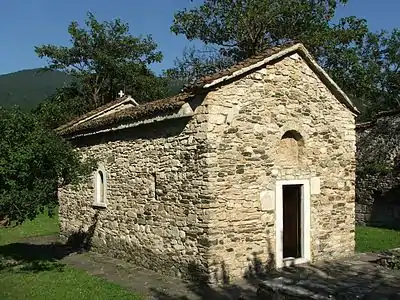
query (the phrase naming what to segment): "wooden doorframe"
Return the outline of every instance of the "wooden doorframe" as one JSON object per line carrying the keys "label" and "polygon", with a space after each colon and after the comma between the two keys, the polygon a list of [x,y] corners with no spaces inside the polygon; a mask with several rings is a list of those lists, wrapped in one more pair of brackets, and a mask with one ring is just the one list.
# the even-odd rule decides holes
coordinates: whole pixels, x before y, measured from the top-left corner
{"label": "wooden doorframe", "polygon": [[310,217],[311,213],[310,204],[310,180],[305,179],[303,180],[281,180],[276,182],[275,201],[275,263],[277,268],[280,268],[284,266],[283,255],[283,186],[288,185],[301,185],[301,257],[293,260],[290,264],[299,264],[309,262],[311,259],[310,238]]}

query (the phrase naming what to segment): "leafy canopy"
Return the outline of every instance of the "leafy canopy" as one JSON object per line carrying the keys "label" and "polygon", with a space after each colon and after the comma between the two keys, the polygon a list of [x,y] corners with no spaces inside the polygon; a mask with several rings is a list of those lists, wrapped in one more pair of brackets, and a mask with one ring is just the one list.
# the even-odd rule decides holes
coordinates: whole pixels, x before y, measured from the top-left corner
{"label": "leafy canopy", "polygon": [[142,36],[136,37],[129,34],[129,25],[118,19],[111,21],[99,22],[92,13],[88,13],[87,19],[83,28],[76,22],[72,22],[67,29],[71,37],[71,46],[44,45],[38,46],[34,49],[40,58],[46,58],[48,62],[47,69],[53,69],[66,72],[75,77],[75,84],[65,89],[61,89],[45,104],[38,110],[50,109],[50,111],[58,110],[60,102],[74,102],[68,104],[68,116],[59,116],[58,119],[68,119],[72,115],[79,115],[84,111],[88,111],[115,99],[120,89],[131,95],[139,102],[143,102],[163,97],[166,91],[166,82],[162,78],[155,76],[149,68],[150,64],[162,61],[162,56],[151,36]]}
{"label": "leafy canopy", "polygon": [[95,163],[89,159],[84,161],[79,152],[75,151],[70,143],[64,140],[51,129],[73,118],[116,98],[117,93],[121,89],[133,96],[137,101],[141,102],[162,97],[165,93],[165,81],[152,73],[149,68],[149,64],[159,62],[162,57],[151,37],[135,37],[129,34],[129,26],[118,19],[111,22],[98,22],[93,14],[89,13],[84,27],[80,27],[77,22],[72,22],[68,29],[71,36],[71,46],[44,45],[36,47],[35,51],[40,57],[48,59],[48,69],[63,71],[72,77],[71,83],[59,89],[32,113],[24,112],[18,109],[0,109],[0,182],[0,223],[5,220],[9,223],[20,223],[27,219],[32,219],[39,213],[45,210],[51,211],[57,204],[57,188],[61,185],[79,182],[94,169]]}
{"label": "leafy canopy", "polygon": [[[361,120],[366,120],[372,118],[377,112],[400,108],[400,31],[395,28],[392,32],[382,31],[374,33],[367,31],[363,37],[356,43],[338,43],[332,38],[332,47],[327,49],[325,68],[329,73],[354,101],[360,109],[362,113]],[[338,29],[343,25],[339,24]]]}
{"label": "leafy canopy", "polygon": [[321,65],[355,102],[362,112],[361,119],[367,119],[380,110],[385,110],[399,107],[399,59],[400,45],[399,32],[396,28],[391,33],[383,31],[375,33],[370,32],[366,20],[352,16],[340,19],[336,24],[332,21],[338,4],[347,4],[347,0],[206,0],[200,6],[189,10],[185,9],[176,13],[171,28],[172,32],[185,35],[189,40],[200,40],[209,46],[213,46],[217,50],[214,54],[205,57],[195,50],[185,54],[167,74],[187,83],[211,72],[248,57],[265,48],[284,44],[288,42],[299,41],[305,45]]}
{"label": "leafy canopy", "polygon": [[80,155],[74,151],[71,145],[53,132],[45,128],[41,122],[33,114],[24,112],[17,108],[9,109],[0,108],[0,130],[2,134],[0,140],[0,221],[5,220],[9,223],[20,223],[27,219],[33,219],[37,214],[46,210],[52,211],[58,203],[57,196],[57,186],[77,182],[90,172],[96,164],[92,160],[82,161]]}
{"label": "leafy canopy", "polygon": [[228,56],[232,56],[239,60],[247,57],[266,47],[284,43],[289,40],[300,40],[308,44],[315,44],[320,37],[321,33],[327,30],[328,23],[331,19],[338,4],[347,2],[347,0],[230,0],[205,0],[203,4],[196,8],[189,10],[185,9],[176,13],[171,30],[176,34],[183,34],[190,40],[198,39],[207,44],[213,44],[221,46],[221,50]]}

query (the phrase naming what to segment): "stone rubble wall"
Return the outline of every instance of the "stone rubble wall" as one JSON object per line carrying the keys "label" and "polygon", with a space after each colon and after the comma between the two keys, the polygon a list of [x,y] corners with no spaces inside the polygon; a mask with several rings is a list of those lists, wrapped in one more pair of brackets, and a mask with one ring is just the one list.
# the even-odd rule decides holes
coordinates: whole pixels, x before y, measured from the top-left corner
{"label": "stone rubble wall", "polygon": [[[107,193],[108,205],[106,209],[93,209],[93,179],[89,178],[86,184],[59,190],[61,234],[66,240],[82,232],[89,236],[93,250],[130,261],[147,268],[178,276],[192,276],[199,268],[209,275],[212,282],[227,281],[274,265],[275,241],[275,188],[277,180],[305,179],[320,178],[320,193],[311,195],[311,253],[314,261],[349,255],[354,252],[354,231],[355,131],[354,116],[332,94],[298,55],[293,55],[210,92],[195,110],[195,115],[191,119],[170,121],[112,133],[83,138],[78,146],[81,152],[99,159],[107,172]],[[290,129],[302,134],[304,145],[290,139],[282,141],[281,137]]]}
{"label": "stone rubble wall", "polygon": [[[312,71],[299,55],[295,54],[208,94],[206,101],[209,112],[208,138],[211,149],[209,160],[210,174],[210,187],[216,196],[215,203],[211,213],[212,227],[209,231],[211,248],[210,256],[214,259],[210,263],[211,272],[220,281],[226,278],[238,278],[253,272],[259,272],[275,263],[275,225],[274,202],[275,184],[277,180],[310,179],[318,176],[320,180],[320,194],[311,195],[311,254],[314,261],[341,257],[351,255],[354,251],[355,179],[355,119],[351,112],[340,103]],[[304,140],[304,145],[293,151],[293,143],[281,141],[281,137],[289,130],[295,130],[301,134]],[[266,194],[271,195],[265,208],[260,207],[260,199]]]}
{"label": "stone rubble wall", "polygon": [[356,189],[356,224],[361,225],[380,226],[387,227],[400,228],[400,112],[390,112],[381,114],[376,120],[368,123],[359,124],[357,127],[357,166]]}
{"label": "stone rubble wall", "polygon": [[206,256],[208,245],[208,204],[212,200],[208,183],[207,148],[205,119],[200,112],[195,118],[170,121],[112,133],[83,138],[76,144],[84,155],[94,157],[105,167],[107,179],[107,207],[103,209],[92,207],[94,196],[94,178],[88,178],[87,182],[77,187],[68,187],[59,191],[61,235],[70,240],[84,236],[91,244],[93,250],[108,255],[127,260],[144,267],[175,276],[192,276],[195,271],[194,266],[207,270],[207,260]]}

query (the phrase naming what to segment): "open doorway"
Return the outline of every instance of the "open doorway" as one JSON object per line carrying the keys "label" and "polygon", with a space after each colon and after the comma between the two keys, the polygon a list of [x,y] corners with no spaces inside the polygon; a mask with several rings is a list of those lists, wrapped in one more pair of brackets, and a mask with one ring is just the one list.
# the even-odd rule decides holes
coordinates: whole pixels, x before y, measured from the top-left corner
{"label": "open doorway", "polygon": [[276,186],[276,205],[275,210],[276,240],[276,266],[279,268],[283,266],[288,266],[307,262],[311,260],[310,241],[310,180],[288,180],[286,181],[277,181]]}
{"label": "open doorway", "polygon": [[301,226],[302,222],[301,209],[301,205],[302,185],[285,185],[282,187],[283,203],[283,259],[290,258],[294,259],[301,258]]}

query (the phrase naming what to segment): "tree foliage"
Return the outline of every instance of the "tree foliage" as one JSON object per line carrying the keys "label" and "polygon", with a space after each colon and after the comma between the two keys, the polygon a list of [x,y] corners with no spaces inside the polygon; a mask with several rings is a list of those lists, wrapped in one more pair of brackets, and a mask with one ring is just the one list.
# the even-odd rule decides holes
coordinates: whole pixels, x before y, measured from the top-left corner
{"label": "tree foliage", "polygon": [[200,77],[212,74],[219,70],[224,69],[232,65],[235,61],[234,59],[223,55],[216,48],[210,47],[205,47],[202,49],[197,49],[194,47],[190,47],[184,49],[182,58],[177,58],[175,61],[175,67],[164,72],[164,76],[170,81],[168,82],[175,81],[176,85],[182,87],[183,85],[192,83]]}
{"label": "tree foliage", "polygon": [[[398,60],[400,47],[398,31],[370,33],[366,20],[352,16],[340,19],[336,24],[332,20],[338,5],[347,3],[347,1],[335,0],[205,0],[203,4],[196,8],[178,11],[175,15],[171,29],[173,33],[185,35],[189,40],[199,40],[218,49],[211,60],[194,54],[184,56],[169,73],[184,80],[190,79],[192,81],[201,76],[220,69],[226,62],[233,63],[248,57],[265,48],[282,45],[288,42],[298,41],[304,44],[317,60],[349,95],[362,111],[362,118],[370,118],[376,111],[399,107],[398,91],[399,75]],[[203,68],[204,72],[192,72]]]}
{"label": "tree foliage", "polygon": [[[60,116],[56,118],[65,120],[70,115],[78,115],[83,110],[90,110],[115,99],[119,90],[131,95],[139,102],[144,102],[163,97],[166,92],[166,81],[162,78],[156,76],[149,68],[150,64],[160,62],[162,58],[161,52],[157,50],[157,46],[150,36],[142,36],[136,37],[129,34],[129,25],[118,19],[108,22],[99,22],[92,13],[88,13],[88,17],[83,28],[77,22],[73,22],[68,26],[68,31],[71,37],[71,46],[42,45],[34,48],[40,58],[46,58],[48,62],[47,69],[64,71],[75,78],[75,85],[59,91],[38,109],[42,112],[48,108],[52,111],[60,109],[59,103],[66,101],[70,103],[60,105],[62,106],[68,105],[68,116]],[[78,112],[70,110],[78,107]],[[75,96],[71,92],[75,90]]]}
{"label": "tree foliage", "polygon": [[377,112],[390,110],[400,108],[400,31],[396,29],[391,32],[381,31],[376,33],[366,32],[363,37],[359,39],[357,43],[336,43],[332,38],[332,46],[327,51],[325,55],[326,59],[324,66],[328,72],[347,93],[359,108],[362,113],[360,120],[366,120],[372,118]]}
{"label": "tree foliage", "polygon": [[4,219],[9,223],[19,223],[28,218],[32,219],[39,213],[47,210],[51,211],[57,204],[57,190],[60,185],[78,182],[93,170],[95,162],[89,159],[85,161],[73,148],[71,144],[61,138],[52,129],[68,121],[74,117],[115,99],[120,89],[131,95],[139,102],[147,101],[163,97],[166,92],[166,79],[155,76],[149,69],[149,65],[160,61],[162,57],[151,37],[135,37],[129,34],[129,26],[118,19],[111,22],[99,22],[90,12],[83,28],[73,21],[67,29],[71,36],[71,46],[44,45],[36,47],[35,52],[42,58],[48,58],[47,70],[56,70],[64,72],[71,78],[71,83],[60,88],[40,105],[33,113],[24,112],[19,109],[0,109],[0,170],[0,225]]}
{"label": "tree foliage", "polygon": [[37,214],[46,210],[51,211],[58,204],[57,197],[57,188],[62,185],[77,182],[91,171],[95,165],[93,161],[83,161],[79,154],[73,150],[72,146],[52,131],[47,129],[34,115],[16,108],[10,109],[0,108],[0,130],[2,134],[0,139],[0,221],[5,220],[9,223],[20,223],[27,219],[33,219]]}
{"label": "tree foliage", "polygon": [[76,81],[74,81],[67,86],[57,89],[55,93],[41,102],[33,112],[43,123],[47,128],[56,128],[61,125],[66,123],[75,117],[83,114],[90,110],[91,106],[89,101],[85,101],[87,98],[87,94],[82,90],[82,86]]}
{"label": "tree foliage", "polygon": [[226,0],[206,0],[200,7],[189,10],[178,11],[175,15],[171,30],[176,34],[183,34],[190,40],[198,39],[207,44],[221,45],[221,51],[227,55],[239,60],[247,57],[266,47],[282,44],[290,40],[300,40],[308,44],[318,43],[321,33],[327,30],[329,22],[334,14],[337,4],[348,2],[344,0]]}

